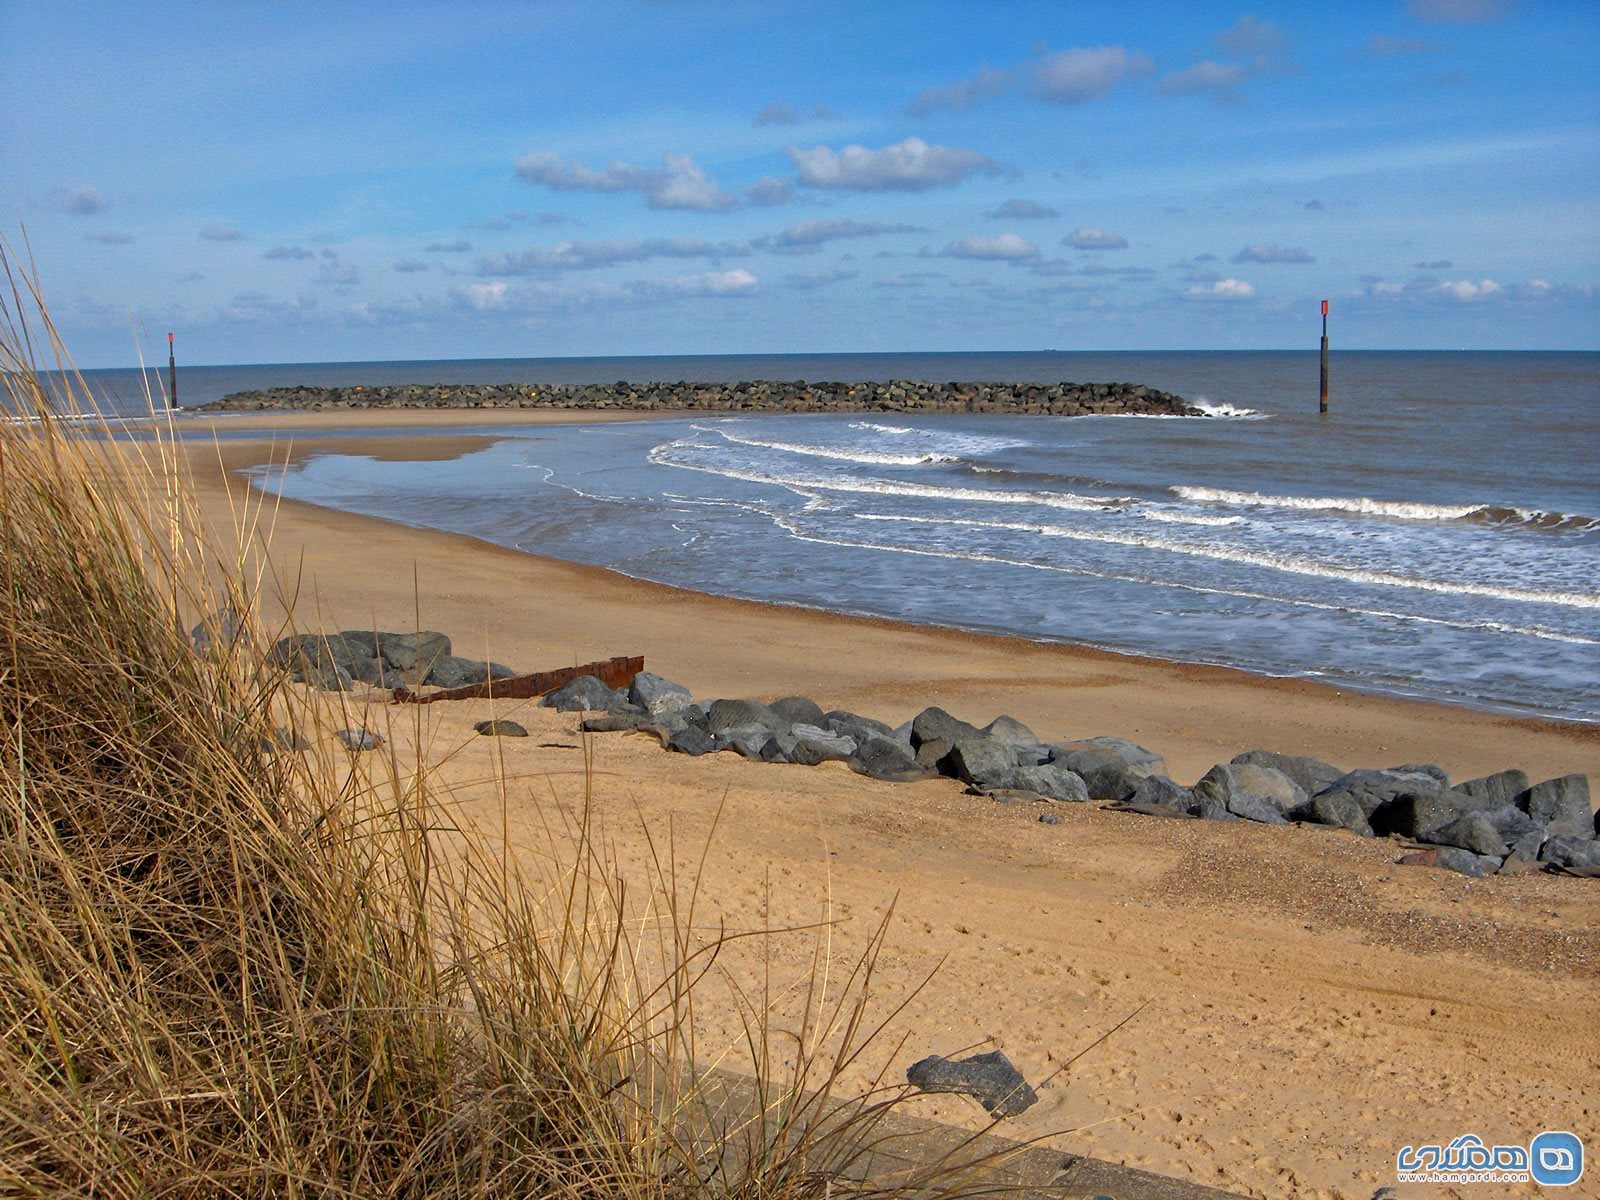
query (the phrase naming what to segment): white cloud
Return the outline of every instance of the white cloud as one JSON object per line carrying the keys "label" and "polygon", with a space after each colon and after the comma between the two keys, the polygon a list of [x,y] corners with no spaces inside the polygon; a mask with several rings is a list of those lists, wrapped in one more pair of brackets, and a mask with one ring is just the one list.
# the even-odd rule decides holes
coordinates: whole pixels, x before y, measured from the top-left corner
{"label": "white cloud", "polygon": [[1030,200],[1020,199],[1012,199],[985,213],[988,218],[997,220],[1020,219],[1047,219],[1056,218],[1061,215],[1057,210]]}
{"label": "white cloud", "polygon": [[1317,260],[1304,249],[1297,247],[1283,247],[1265,244],[1254,244],[1243,247],[1231,260],[1236,263],[1285,264],[1309,264]]}
{"label": "white cloud", "polygon": [[568,270],[594,269],[657,258],[703,258],[715,260],[749,253],[742,247],[727,243],[713,243],[702,239],[680,238],[655,238],[651,239],[577,242],[565,241],[549,246],[531,246],[524,250],[486,256],[477,263],[477,274],[488,276],[507,276],[553,274]]}
{"label": "white cloud", "polygon": [[1477,282],[1466,280],[1442,283],[1437,287],[1440,293],[1458,301],[1467,302],[1483,300],[1502,292],[1501,286],[1493,280],[1487,278]]}
{"label": "white cloud", "polygon": [[[759,286],[759,279],[747,270],[741,268],[720,272],[712,272],[676,277],[659,286],[672,293],[682,295],[733,296],[748,294]],[[651,285],[645,284],[640,287],[647,293],[652,290]]]}
{"label": "white cloud", "polygon": [[901,233],[923,232],[919,227],[907,224],[856,221],[849,219],[815,219],[797,222],[779,233],[756,238],[752,243],[753,248],[780,253],[811,253],[827,242],[845,239]]}
{"label": "white cloud", "polygon": [[1104,95],[1129,75],[1149,69],[1151,61],[1143,54],[1131,53],[1120,44],[1090,48],[1074,48],[1045,55],[1033,67],[1031,89],[1035,95],[1061,103],[1079,103]]}
{"label": "white cloud", "polygon": [[943,252],[946,256],[971,259],[1021,262],[1039,258],[1039,248],[1017,234],[1008,232],[992,237],[972,236],[946,246]]}
{"label": "white cloud", "polygon": [[503,282],[471,283],[460,289],[455,293],[472,308],[481,311],[501,310],[509,307],[509,285]]}
{"label": "white cloud", "polygon": [[639,192],[645,195],[650,206],[659,209],[687,209],[699,211],[724,211],[737,207],[738,200],[712,179],[687,155],[665,154],[660,168],[640,167],[617,160],[599,170],[568,160],[553,152],[543,151],[526,155],[515,162],[515,173],[528,183],[558,191]]}
{"label": "white cloud", "polygon": [[1450,24],[1477,23],[1496,20],[1506,15],[1512,7],[1510,0],[1408,0],[1407,8],[1411,16],[1419,21]]}
{"label": "white cloud", "polygon": [[1000,93],[1010,85],[1014,72],[992,68],[986,65],[970,78],[947,85],[928,88],[917,95],[905,108],[907,115],[920,116],[943,110],[958,111],[968,109],[980,100]]}
{"label": "white cloud", "polygon": [[1230,99],[1233,94],[1233,88],[1247,77],[1248,71],[1242,65],[1220,63],[1213,60],[1204,60],[1188,68],[1163,76],[1156,89],[1164,94],[1175,95],[1208,94],[1217,99]]}
{"label": "white cloud", "polygon": [[236,227],[221,223],[211,223],[206,225],[199,230],[199,236],[203,239],[222,242],[239,241],[244,240],[244,234]]}
{"label": "white cloud", "polygon": [[975,173],[997,171],[991,159],[970,150],[930,144],[914,136],[899,143],[872,150],[854,143],[837,150],[821,145],[808,149],[791,146],[786,151],[797,168],[801,182],[814,187],[868,191],[897,190],[919,191],[958,184]]}
{"label": "white cloud", "polygon": [[775,176],[761,176],[745,189],[746,200],[753,205],[767,207],[785,204],[793,199],[794,186],[792,181]]}
{"label": "white cloud", "polygon": [[1128,246],[1127,240],[1120,235],[1110,231],[1093,228],[1084,228],[1080,227],[1062,239],[1063,244],[1082,250],[1107,250],[1122,249]]}
{"label": "white cloud", "polygon": [[51,196],[53,205],[61,211],[71,215],[90,215],[104,211],[110,205],[95,188],[85,186],[59,189]]}
{"label": "white cloud", "polygon": [[1186,296],[1195,299],[1222,300],[1241,300],[1251,298],[1256,290],[1247,282],[1232,278],[1225,278],[1206,286],[1194,286],[1187,289]]}

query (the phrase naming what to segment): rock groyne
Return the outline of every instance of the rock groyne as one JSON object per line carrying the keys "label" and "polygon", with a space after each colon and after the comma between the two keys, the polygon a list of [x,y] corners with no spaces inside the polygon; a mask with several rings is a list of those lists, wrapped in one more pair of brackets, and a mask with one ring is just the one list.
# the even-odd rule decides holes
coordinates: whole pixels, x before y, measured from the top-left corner
{"label": "rock groyne", "polygon": [[364,409],[479,409],[804,412],[897,412],[1010,413],[1067,416],[1098,414],[1194,416],[1203,414],[1179,396],[1132,383],[939,383],[899,380],[873,383],[748,381],[733,383],[668,383],[455,385],[451,384],[333,387],[293,386],[238,392],[201,407],[197,411],[286,411]]}

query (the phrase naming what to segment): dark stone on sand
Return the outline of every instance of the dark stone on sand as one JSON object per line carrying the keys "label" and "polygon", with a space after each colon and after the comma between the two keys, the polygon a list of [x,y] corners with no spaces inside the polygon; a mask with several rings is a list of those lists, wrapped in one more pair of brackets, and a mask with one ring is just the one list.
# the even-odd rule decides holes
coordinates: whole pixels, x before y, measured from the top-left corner
{"label": "dark stone on sand", "polygon": [[1255,749],[1235,756],[1230,762],[1234,765],[1250,765],[1278,770],[1296,783],[1309,797],[1313,797],[1334,783],[1345,774],[1341,769],[1311,757],[1288,755],[1262,749]]}
{"label": "dark stone on sand", "polygon": [[583,732],[595,733],[610,732],[625,732],[648,728],[656,723],[654,718],[648,713],[636,712],[615,712],[581,719],[580,728]]}
{"label": "dark stone on sand", "polygon": [[1595,814],[1591,802],[1587,775],[1570,774],[1534,785],[1516,799],[1516,804],[1534,820],[1545,826],[1550,834],[1579,838],[1593,838],[1595,829]]}
{"label": "dark stone on sand", "polygon": [[195,652],[203,654],[225,651],[237,641],[242,629],[242,623],[233,604],[229,602],[197,623],[190,632],[190,639]]}
{"label": "dark stone on sand", "polygon": [[1014,748],[1006,743],[979,735],[957,741],[948,753],[938,761],[939,772],[976,786],[1010,786],[1003,781],[1017,769]]}
{"label": "dark stone on sand", "polygon": [[899,742],[886,737],[871,737],[859,745],[848,761],[851,771],[879,780],[895,782],[906,782],[927,778],[931,772],[918,766],[916,762]]}
{"label": "dark stone on sand", "polygon": [[1004,1119],[1019,1115],[1038,1101],[1038,1095],[1002,1051],[992,1051],[959,1060],[953,1060],[934,1055],[919,1061],[907,1071],[908,1083],[924,1092],[964,1094],[975,1098],[994,1119]]}
{"label": "dark stone on sand", "polygon": [[[1226,807],[1225,805],[1214,800],[1197,799],[1191,804],[1190,815],[1202,820],[1222,822],[1235,822],[1245,820],[1257,820],[1257,817],[1244,817]],[[1269,806],[1261,806],[1261,802],[1246,800],[1242,802],[1249,811],[1263,813],[1260,823],[1283,823],[1271,820],[1270,813],[1276,811]]]}
{"label": "dark stone on sand", "polygon": [[823,727],[833,732],[854,738],[859,743],[866,741],[870,736],[879,736],[894,740],[895,732],[892,727],[883,722],[845,710],[833,710],[826,713],[821,723]]}
{"label": "dark stone on sand", "polygon": [[1041,745],[1037,736],[1029,727],[1009,716],[1003,714],[992,721],[980,731],[983,736],[1006,743],[1014,747],[1034,749]]}
{"label": "dark stone on sand", "polygon": [[1419,840],[1427,843],[1463,849],[1481,855],[1502,859],[1509,852],[1504,839],[1491,823],[1480,814],[1470,814],[1456,818],[1446,824],[1419,834]]}
{"label": "dark stone on sand", "polygon": [[1092,798],[1107,800],[1126,800],[1134,795],[1142,778],[1165,771],[1164,762],[1160,756],[1119,738],[1097,737],[1091,739],[1059,743],[1049,748],[1048,761],[1065,766],[1083,779]]}
{"label": "dark stone on sand", "polygon": [[562,712],[578,712],[582,711],[605,712],[616,710],[626,704],[626,694],[619,689],[608,688],[597,676],[584,675],[546,694],[540,701],[540,706],[555,709]]}
{"label": "dark stone on sand", "polygon": [[630,684],[628,691],[628,701],[636,707],[654,714],[670,711],[680,711],[692,704],[692,697],[688,688],[650,672],[640,672]]}
{"label": "dark stone on sand", "polygon": [[1060,802],[1081,803],[1089,801],[1088,791],[1081,777],[1060,764],[1041,764],[1041,765],[1013,767],[1001,779],[1000,787],[1027,790]]}
{"label": "dark stone on sand", "polygon": [[381,633],[361,635],[352,631],[342,635],[349,645],[361,644],[371,653],[379,655],[398,671],[414,674],[419,683],[425,677],[429,669],[442,657],[451,654],[452,646],[449,637],[437,631],[425,631],[410,633]]}
{"label": "dark stone on sand", "polygon": [[846,761],[859,744],[856,739],[847,735],[839,734],[813,724],[801,723],[791,727],[791,733],[794,739],[793,744],[787,748],[787,758],[790,763],[813,766],[826,761]]}
{"label": "dark stone on sand", "polygon": [[1306,800],[1303,790],[1282,772],[1272,768],[1250,765],[1217,764],[1193,787],[1195,800],[1202,808],[1210,805],[1247,820],[1271,824],[1287,824],[1285,813]]}
{"label": "dark stone on sand", "polygon": [[1428,791],[1401,792],[1370,813],[1369,822],[1379,836],[1396,835],[1409,838],[1420,838],[1423,834],[1443,826],[1472,811],[1479,802],[1465,794],[1440,789]]}
{"label": "dark stone on sand", "polygon": [[1480,877],[1497,873],[1502,863],[1502,857],[1498,855],[1480,855],[1469,850],[1454,846],[1444,846],[1439,849],[1437,865],[1442,868],[1473,877]]}
{"label": "dark stone on sand", "polygon": [[479,684],[494,679],[502,679],[517,675],[516,670],[506,665],[445,654],[436,659],[426,675],[425,683],[444,688],[453,688]]}
{"label": "dark stone on sand", "polygon": [[526,728],[519,723],[508,719],[495,719],[476,722],[473,727],[480,736],[493,736],[523,738],[529,736]]}
{"label": "dark stone on sand", "polygon": [[1529,789],[1529,782],[1525,773],[1517,769],[1509,769],[1455,785],[1453,790],[1483,802],[1488,807],[1497,809],[1514,803],[1517,797]]}
{"label": "dark stone on sand", "polygon": [[707,728],[716,735],[739,727],[758,726],[766,730],[769,734],[787,728],[788,723],[768,706],[759,702],[743,699],[716,699],[707,708]]}
{"label": "dark stone on sand", "polygon": [[811,699],[801,696],[788,696],[774,702],[768,707],[789,725],[802,724],[820,727],[825,719],[824,711]]}
{"label": "dark stone on sand", "polygon": [[1130,800],[1131,804],[1150,805],[1173,808],[1186,813],[1195,802],[1192,790],[1177,783],[1165,775],[1155,774],[1140,780]]}
{"label": "dark stone on sand", "polygon": [[1600,879],[1600,841],[1567,835],[1557,835],[1550,838],[1540,850],[1539,858],[1551,868],[1567,874]]}
{"label": "dark stone on sand", "polygon": [[672,732],[665,743],[668,750],[696,757],[712,752],[716,749],[715,738],[703,729],[690,725]]}
{"label": "dark stone on sand", "polygon": [[1293,820],[1302,820],[1325,826],[1349,829],[1362,837],[1370,838],[1375,836],[1366,813],[1354,795],[1345,791],[1334,791],[1319,795],[1292,810],[1289,815]]}
{"label": "dark stone on sand", "polygon": [[911,723],[910,744],[914,750],[920,749],[924,743],[931,741],[942,741],[953,745],[960,740],[981,738],[983,734],[978,728],[953,716],[941,708],[930,706],[914,717]]}
{"label": "dark stone on sand", "polygon": [[1512,804],[1507,804],[1495,809],[1487,810],[1480,814],[1495,830],[1511,851],[1527,859],[1537,859],[1539,849],[1549,837],[1548,831],[1526,813]]}
{"label": "dark stone on sand", "polygon": [[356,729],[347,728],[336,731],[335,736],[346,748],[353,752],[373,750],[381,746],[385,740],[379,733],[362,728]]}

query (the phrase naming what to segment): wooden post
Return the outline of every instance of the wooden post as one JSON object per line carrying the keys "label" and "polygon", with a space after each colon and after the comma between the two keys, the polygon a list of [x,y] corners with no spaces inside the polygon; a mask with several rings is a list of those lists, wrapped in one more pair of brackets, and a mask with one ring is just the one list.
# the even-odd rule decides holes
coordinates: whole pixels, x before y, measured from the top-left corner
{"label": "wooden post", "polygon": [[1328,414],[1328,381],[1329,377],[1327,320],[1328,316],[1328,302],[1325,298],[1321,303],[1322,321],[1322,332],[1320,350],[1320,414]]}
{"label": "wooden post", "polygon": [[174,335],[170,330],[168,335],[169,345],[169,409],[177,409],[177,386],[175,366],[175,356]]}

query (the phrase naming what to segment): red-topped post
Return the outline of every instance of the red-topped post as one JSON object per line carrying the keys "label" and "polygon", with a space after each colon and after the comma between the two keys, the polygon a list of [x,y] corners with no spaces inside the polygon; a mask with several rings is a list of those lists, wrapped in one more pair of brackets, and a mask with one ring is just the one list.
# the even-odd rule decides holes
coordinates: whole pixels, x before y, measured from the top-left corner
{"label": "red-topped post", "polygon": [[174,333],[169,331],[168,335],[169,347],[169,408],[177,409],[177,387],[175,365],[175,356]]}
{"label": "red-topped post", "polygon": [[1325,415],[1328,411],[1328,381],[1329,377],[1328,360],[1328,340],[1327,325],[1329,302],[1324,298],[1321,303],[1322,325],[1320,368],[1320,403],[1319,412]]}

